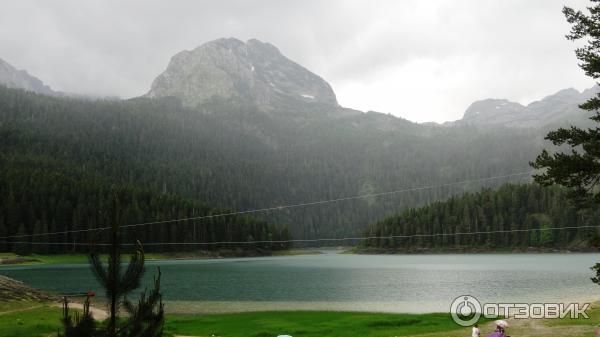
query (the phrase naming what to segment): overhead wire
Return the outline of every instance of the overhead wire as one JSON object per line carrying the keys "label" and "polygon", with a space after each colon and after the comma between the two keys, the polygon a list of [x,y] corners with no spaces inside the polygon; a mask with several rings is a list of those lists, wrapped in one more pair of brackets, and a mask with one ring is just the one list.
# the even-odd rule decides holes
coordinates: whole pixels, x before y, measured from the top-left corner
{"label": "overhead wire", "polygon": [[[186,245],[190,246],[197,245],[220,245],[233,244],[237,245],[248,244],[273,244],[296,243],[334,242],[347,241],[361,241],[381,239],[404,239],[434,237],[441,237],[475,235],[504,234],[511,233],[532,232],[536,232],[558,230],[593,228],[600,228],[600,225],[584,225],[580,226],[550,227],[523,229],[497,230],[465,232],[443,233],[422,234],[402,235],[378,236],[353,237],[333,238],[300,239],[278,240],[231,241],[201,242],[158,242],[144,243],[143,246],[178,245]],[[91,243],[73,242],[24,242],[4,241],[16,244],[53,245],[84,246],[89,246]],[[94,243],[94,245],[101,246],[109,246],[112,244],[106,243]],[[121,246],[136,246],[137,244],[122,243]]]}
{"label": "overhead wire", "polygon": [[[417,187],[401,189],[390,191],[366,194],[323,200],[293,204],[254,209],[245,210],[183,218],[162,220],[123,225],[119,226],[119,229],[124,229],[154,225],[197,220],[201,220],[258,213],[262,213],[274,211],[327,204],[332,203],[391,195],[410,192],[426,190],[487,181],[526,175],[529,175],[536,171],[531,170],[521,172],[459,181],[455,182]],[[45,236],[90,232],[98,232],[111,229],[111,226],[100,227],[39,233],[10,235],[0,237],[0,240],[13,239],[19,238]]]}

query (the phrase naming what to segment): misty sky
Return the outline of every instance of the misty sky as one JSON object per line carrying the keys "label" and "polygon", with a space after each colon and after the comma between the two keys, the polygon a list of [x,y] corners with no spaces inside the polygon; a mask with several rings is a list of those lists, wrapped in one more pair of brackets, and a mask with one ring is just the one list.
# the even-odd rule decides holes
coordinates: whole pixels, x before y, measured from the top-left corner
{"label": "misty sky", "polygon": [[115,95],[127,98],[145,93],[156,76],[165,69],[171,56],[184,49],[192,49],[207,41],[222,37],[234,37],[244,40],[255,38],[274,44],[288,57],[320,75],[332,85],[341,105],[357,109],[387,112],[415,121],[442,121],[459,119],[470,103],[481,98],[507,98],[525,104],[567,87],[581,90],[594,84],[579,68],[573,52],[575,45],[563,37],[570,30],[561,12],[564,3],[582,9],[588,2],[577,0],[487,0],[422,1],[274,0],[156,1],[4,0],[0,13],[0,57],[18,68],[27,70],[57,90],[98,95]]}

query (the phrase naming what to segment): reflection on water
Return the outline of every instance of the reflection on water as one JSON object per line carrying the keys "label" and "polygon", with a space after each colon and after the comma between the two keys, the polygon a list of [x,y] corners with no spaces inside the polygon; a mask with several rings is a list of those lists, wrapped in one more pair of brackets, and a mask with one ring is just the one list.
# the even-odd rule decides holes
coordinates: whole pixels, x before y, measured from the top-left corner
{"label": "reflection on water", "polygon": [[[421,255],[364,255],[325,254],[319,255],[209,260],[149,261],[145,284],[150,285],[154,267],[159,265],[163,273],[163,286],[168,311],[216,312],[256,310],[310,309],[403,312],[422,312],[447,311],[452,300],[460,295],[469,294],[487,302],[569,302],[595,299],[596,288],[589,279],[593,275],[589,268],[600,260],[600,254],[533,254]],[[0,273],[15,278],[42,289],[63,292],[94,290],[101,292],[87,265],[54,265],[50,266],[2,267]]]}

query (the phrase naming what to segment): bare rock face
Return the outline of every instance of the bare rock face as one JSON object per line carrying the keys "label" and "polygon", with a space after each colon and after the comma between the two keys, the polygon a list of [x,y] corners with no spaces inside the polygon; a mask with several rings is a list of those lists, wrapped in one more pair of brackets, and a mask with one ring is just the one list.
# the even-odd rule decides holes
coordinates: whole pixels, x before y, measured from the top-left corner
{"label": "bare rock face", "polygon": [[0,301],[17,300],[53,300],[57,299],[57,297],[32,288],[26,285],[19,281],[0,275]]}
{"label": "bare rock face", "polygon": [[292,101],[314,102],[338,107],[335,95],[330,85],[320,77],[282,55],[275,46],[253,39],[245,42],[232,38],[211,41],[191,51],[183,51],[173,56],[166,70],[154,80],[146,97],[157,97],[174,96],[180,98],[184,105],[194,107],[213,97],[228,99],[234,98],[253,103],[263,107],[276,107],[281,103]]}
{"label": "bare rock face", "polygon": [[547,96],[540,100],[531,103],[526,106],[504,99],[488,99],[477,101],[470,105],[464,114],[463,118],[448,125],[468,125],[490,127],[509,127],[532,128],[555,124],[558,125],[568,123],[585,125],[591,113],[579,109],[578,106],[597,94],[600,90],[597,85],[589,89],[580,92],[572,88],[562,90],[554,94]]}
{"label": "bare rock face", "polygon": [[47,95],[56,95],[57,93],[37,78],[31,75],[24,70],[19,70],[8,63],[0,59],[0,84],[10,88],[22,89],[29,91]]}
{"label": "bare rock face", "polygon": [[472,103],[467,109],[464,114],[463,121],[467,121],[473,124],[506,124],[522,118],[525,114],[526,107],[518,103],[512,102],[505,99],[486,99]]}

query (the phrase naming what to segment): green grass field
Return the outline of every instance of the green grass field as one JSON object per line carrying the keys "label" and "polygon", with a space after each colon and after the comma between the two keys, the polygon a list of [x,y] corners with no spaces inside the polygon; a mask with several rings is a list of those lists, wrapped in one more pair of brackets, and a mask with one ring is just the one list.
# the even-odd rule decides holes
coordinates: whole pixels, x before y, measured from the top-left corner
{"label": "green grass field", "polygon": [[[27,265],[50,264],[68,264],[87,263],[88,259],[87,255],[82,253],[70,254],[49,254],[45,255],[39,254],[33,254],[25,256],[19,256],[13,253],[0,253],[0,269],[4,266]],[[190,259],[200,259],[215,258],[206,252],[175,252],[171,253],[145,253],[146,260]],[[290,249],[292,250],[273,251],[271,256],[315,255],[321,253],[317,250],[299,249]],[[3,259],[5,261],[11,261],[11,263],[2,264]]]}
{"label": "green grass field", "polygon": [[323,336],[338,337],[369,337],[392,336],[407,336],[425,333],[457,330],[458,326],[454,324],[448,314],[431,314],[423,315],[335,312],[304,311],[292,312],[260,312],[194,316],[170,316],[166,323],[165,333],[192,336],[250,337],[272,337],[285,334],[293,336],[306,337],[319,337]]}
{"label": "green grass field", "polygon": [[[460,337],[469,335],[469,328],[457,326],[450,318],[448,314],[397,314],[350,312],[296,311],[277,311],[275,312],[258,312],[198,315],[167,315],[165,327],[165,337],[177,335],[190,336],[249,337],[274,337],[281,334],[288,334],[295,337],[381,337],[404,336],[427,337]],[[31,301],[0,302],[0,337],[30,337],[55,336],[60,327],[61,309],[55,304]],[[511,320],[510,335],[516,337],[535,337],[540,336],[563,337],[576,337],[593,336],[596,330],[595,324],[600,320],[600,308],[596,305],[590,312],[591,320]],[[483,336],[494,329],[491,322],[481,324]]]}
{"label": "green grass field", "polygon": [[[37,254],[33,254],[25,256],[19,256],[13,253],[0,253],[0,260],[5,259],[11,260],[12,259],[24,259],[16,263],[6,264],[0,264],[0,269],[3,266],[25,265],[48,264],[67,264],[88,263],[88,255],[80,253],[72,254],[51,254],[45,255]],[[160,260],[172,258],[174,257],[172,255],[153,253],[145,253],[146,260]],[[103,255],[103,259],[107,257]]]}
{"label": "green grass field", "polygon": [[[303,311],[290,311],[286,312],[259,312],[211,315],[168,315],[165,326],[165,336],[181,335],[192,336],[251,337],[276,336],[280,334],[288,334],[301,337],[315,337],[319,336],[346,337],[406,336],[432,332],[455,330],[459,328],[451,320],[447,314],[431,314],[421,315],[397,314]],[[48,303],[29,301],[12,301],[10,302],[0,302],[0,335],[4,337],[27,337],[48,336],[56,333],[60,327],[61,308]]]}
{"label": "green grass field", "polygon": [[10,301],[8,302],[0,302],[0,336],[7,337],[27,337],[47,336],[54,333],[54,336],[60,327],[61,309],[50,304],[46,303],[31,301]]}

